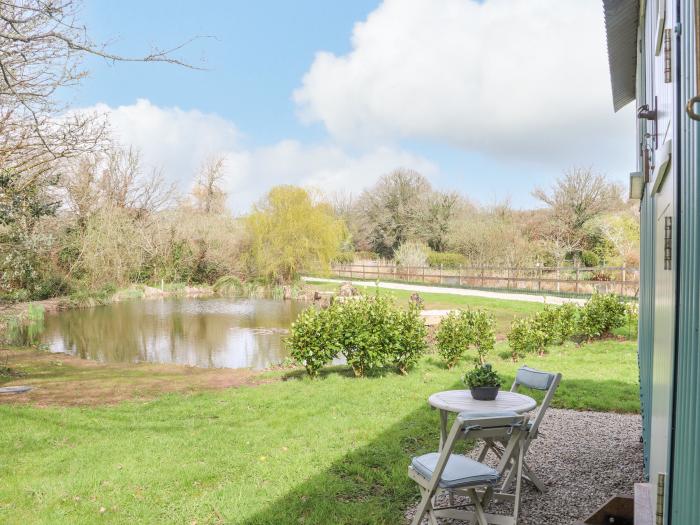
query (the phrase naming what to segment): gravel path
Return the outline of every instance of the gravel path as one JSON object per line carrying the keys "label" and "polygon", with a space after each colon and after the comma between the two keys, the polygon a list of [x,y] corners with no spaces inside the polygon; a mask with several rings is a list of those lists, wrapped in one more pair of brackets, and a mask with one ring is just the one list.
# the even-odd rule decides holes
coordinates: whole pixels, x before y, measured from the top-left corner
{"label": "gravel path", "polygon": [[[642,469],[641,418],[637,415],[628,415],[594,412],[581,412],[550,408],[542,423],[540,437],[531,444],[526,460],[548,487],[546,494],[538,494],[528,482],[524,483],[519,525],[568,525],[591,514],[613,494],[633,494],[633,484],[642,480]],[[405,514],[409,522],[415,511],[412,506]],[[465,522],[450,520],[440,520],[441,525]],[[499,507],[493,504],[489,510],[494,511]]]}
{"label": "gravel path", "polygon": [[411,284],[406,284],[389,282],[359,281],[344,279],[321,278],[311,277],[301,277],[302,281],[309,282],[338,283],[351,282],[353,286],[362,287],[372,287],[377,286],[380,288],[420,292],[423,293],[432,293],[479,297],[510,300],[514,301],[533,302],[551,304],[563,304],[569,302],[580,304],[586,303],[584,299],[565,298],[556,296],[539,295],[524,293],[515,293],[497,292],[460,288]]}

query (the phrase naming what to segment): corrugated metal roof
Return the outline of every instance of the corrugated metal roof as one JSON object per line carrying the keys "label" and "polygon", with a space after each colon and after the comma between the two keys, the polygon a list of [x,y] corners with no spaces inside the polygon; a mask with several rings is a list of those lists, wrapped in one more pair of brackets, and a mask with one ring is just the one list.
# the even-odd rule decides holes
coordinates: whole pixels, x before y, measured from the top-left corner
{"label": "corrugated metal roof", "polygon": [[609,64],[611,77],[614,110],[617,111],[636,98],[637,34],[639,15],[639,0],[603,0]]}

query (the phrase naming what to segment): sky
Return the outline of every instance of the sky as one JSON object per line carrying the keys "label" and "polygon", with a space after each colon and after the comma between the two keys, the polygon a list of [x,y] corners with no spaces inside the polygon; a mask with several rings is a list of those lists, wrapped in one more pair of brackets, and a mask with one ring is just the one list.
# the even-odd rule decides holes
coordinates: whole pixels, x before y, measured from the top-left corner
{"label": "sky", "polygon": [[325,0],[264,0],[136,1],[85,0],[82,18],[93,41],[108,44],[109,51],[126,56],[145,55],[155,48],[170,48],[199,36],[173,55],[203,69],[198,70],[157,63],[112,63],[95,57],[84,60],[90,75],[66,96],[73,107],[107,116],[116,139],[123,145],[139,148],[146,167],[158,167],[185,192],[191,188],[198,166],[211,155],[224,155],[229,205],[235,213],[244,213],[275,184],[295,184],[355,195],[395,168],[411,168],[425,175],[437,189],[460,191],[472,200],[487,205],[507,199],[519,209],[538,205],[530,193],[535,186],[547,187],[566,169],[585,165],[624,184],[634,167],[634,117],[631,106],[613,114],[601,2],[570,0],[360,0],[337,2]]}

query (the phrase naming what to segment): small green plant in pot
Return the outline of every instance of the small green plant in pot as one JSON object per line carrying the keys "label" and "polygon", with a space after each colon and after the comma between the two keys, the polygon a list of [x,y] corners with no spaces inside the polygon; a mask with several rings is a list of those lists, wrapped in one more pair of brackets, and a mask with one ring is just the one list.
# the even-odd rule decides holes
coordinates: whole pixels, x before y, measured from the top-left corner
{"label": "small green plant in pot", "polygon": [[487,401],[493,400],[497,397],[498,391],[502,383],[501,378],[498,373],[494,370],[490,364],[479,365],[478,363],[474,368],[466,373],[463,380],[465,384],[470,390],[473,399]]}

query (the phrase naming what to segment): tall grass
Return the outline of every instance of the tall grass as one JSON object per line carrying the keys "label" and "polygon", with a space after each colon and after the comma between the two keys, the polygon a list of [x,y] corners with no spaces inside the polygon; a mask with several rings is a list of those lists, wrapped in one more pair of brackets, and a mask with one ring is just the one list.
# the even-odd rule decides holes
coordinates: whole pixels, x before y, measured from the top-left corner
{"label": "tall grass", "polygon": [[1,322],[5,325],[4,336],[3,338],[5,343],[14,346],[37,346],[40,342],[40,337],[44,329],[44,306],[31,304],[28,308],[26,312],[18,315],[7,316]]}
{"label": "tall grass", "polygon": [[[214,285],[213,289],[216,294],[225,297],[265,298],[271,298],[279,300],[283,299],[284,295],[284,286],[272,284],[257,280],[247,281],[242,281],[238,277],[229,275],[219,278]],[[295,283],[291,285],[292,298],[297,298],[301,292],[301,287]]]}

